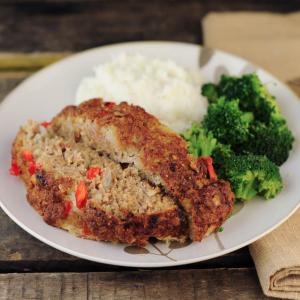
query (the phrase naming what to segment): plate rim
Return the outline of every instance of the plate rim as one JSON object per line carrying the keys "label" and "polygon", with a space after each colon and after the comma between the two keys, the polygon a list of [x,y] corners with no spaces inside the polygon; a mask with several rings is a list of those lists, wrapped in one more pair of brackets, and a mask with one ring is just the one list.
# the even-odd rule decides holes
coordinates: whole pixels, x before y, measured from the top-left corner
{"label": "plate rim", "polygon": [[[58,250],[80,258],[100,263],[118,266],[151,268],[168,267],[191,264],[204,261],[230,253],[246,246],[254,242],[268,234],[274,230],[287,220],[300,206],[300,199],[297,205],[283,218],[273,226],[259,235],[255,236],[240,244],[211,254],[196,258],[185,259],[173,262],[174,261],[156,262],[132,262],[124,260],[114,260],[92,256],[67,248],[49,240],[28,227],[14,216],[5,206],[0,197],[0,206],[7,215],[19,226],[28,233],[44,243]],[[228,55],[235,59],[240,59],[264,71],[268,75],[272,76],[282,84],[293,96],[299,100],[299,96],[284,82],[263,68],[258,66],[250,61],[234,54],[215,48],[208,47],[198,44],[173,41],[166,41],[149,40],[145,41],[136,41],[116,43],[92,48],[72,54],[64,58],[45,67],[31,75],[20,83],[11,91],[4,98],[0,105],[0,113],[7,103],[10,97],[25,84],[33,80],[38,76],[59,64],[66,61],[76,59],[77,56],[104,49],[115,48],[124,46],[139,45],[157,45],[162,44],[172,46],[197,47],[198,49],[209,48],[222,54]]]}

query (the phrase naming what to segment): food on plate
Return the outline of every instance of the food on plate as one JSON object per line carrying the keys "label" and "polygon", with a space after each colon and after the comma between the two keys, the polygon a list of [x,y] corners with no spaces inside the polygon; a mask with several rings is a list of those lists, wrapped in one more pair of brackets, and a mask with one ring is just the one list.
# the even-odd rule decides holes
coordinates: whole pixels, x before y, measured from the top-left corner
{"label": "food on plate", "polygon": [[[266,156],[249,154],[247,155],[236,155],[232,154],[231,156],[226,158],[218,169],[222,178],[227,178],[231,183],[237,199],[250,200],[257,195],[262,196],[267,199],[274,198],[283,188],[282,180],[279,171],[279,169],[272,161],[268,160]],[[219,159],[223,157],[218,156]]]}
{"label": "food on plate", "polygon": [[208,83],[202,86],[202,94],[208,98],[209,104],[207,112],[202,122],[195,123],[186,131],[182,135],[188,143],[189,152],[195,156],[208,155],[214,159],[214,165],[220,177],[231,182],[233,190],[237,199],[250,200],[259,194],[267,199],[273,198],[282,190],[283,185],[278,166],[282,164],[288,157],[294,138],[277,104],[275,97],[271,95],[256,74],[248,74],[238,77],[223,75],[218,84]]}
{"label": "food on plate", "polygon": [[[255,73],[251,73],[238,77],[223,75],[218,84],[214,84],[210,83],[206,84],[202,87],[202,94],[207,97],[209,103],[219,102],[221,96],[226,102],[238,101],[239,109],[247,115],[241,118],[251,118],[249,133],[245,132],[248,138],[242,141],[241,145],[237,145],[233,144],[231,139],[225,142],[226,134],[220,141],[224,143],[228,143],[235,148],[237,152],[241,152],[246,153],[251,152],[255,154],[265,155],[276,164],[280,165],[286,161],[293,144],[294,138],[287,125],[286,121],[281,113],[275,97],[271,95]],[[232,112],[224,108],[225,113],[222,131],[229,131],[232,123]],[[211,126],[208,129],[216,132],[218,129]],[[254,118],[250,117],[249,114],[253,114]],[[216,136],[217,140],[220,137]]]}
{"label": "food on plate", "polygon": [[254,122],[251,128],[249,139],[245,147],[244,152],[251,152],[257,154],[265,155],[276,164],[280,166],[288,159],[290,150],[292,149],[294,138],[284,119],[275,119],[266,124],[260,121]]}
{"label": "food on plate", "polygon": [[210,157],[195,158],[188,155],[186,142],[179,136],[141,108],[123,102],[119,105],[95,99],[83,103],[79,106],[68,106],[49,123],[38,123],[31,121],[20,129],[13,145],[11,174],[20,175],[26,185],[28,201],[43,217],[47,223],[67,230],[76,235],[91,239],[143,245],[152,237],[165,241],[177,240],[182,241],[189,237],[194,241],[198,241],[219,228],[232,211],[234,196],[227,181],[217,180]]}
{"label": "food on plate", "polygon": [[269,199],[274,197],[282,190],[283,185],[278,166],[264,156],[260,155],[246,154],[236,155],[229,145],[220,143],[214,138],[213,134],[205,129],[199,124],[193,124],[193,126],[182,135],[188,142],[188,148],[190,153],[196,156],[207,155],[213,157],[214,166],[216,169],[220,178],[225,178],[231,183],[236,199],[250,200],[257,195],[263,196],[264,198]]}
{"label": "food on plate", "polygon": [[249,136],[250,128],[251,121],[253,120],[253,114],[249,112],[244,112],[240,110],[239,105],[239,100],[226,101],[225,97],[221,97],[215,102],[210,104],[208,108],[207,113],[204,118],[203,122],[203,126],[209,131],[211,131],[215,138],[222,143],[230,144],[233,147],[239,147],[243,143],[247,142]]}
{"label": "food on plate", "polygon": [[95,67],[93,76],[87,77],[82,80],[77,90],[76,99],[76,105],[88,99],[97,98],[101,98],[107,101],[112,101],[119,103],[123,101],[140,106],[155,116],[163,123],[177,132],[181,132],[189,127],[193,121],[197,121],[201,120],[205,113],[207,108],[207,101],[199,92],[202,82],[202,78],[200,72],[186,69],[180,66],[173,61],[147,57],[137,54],[131,55],[121,54],[110,61],[99,65]]}

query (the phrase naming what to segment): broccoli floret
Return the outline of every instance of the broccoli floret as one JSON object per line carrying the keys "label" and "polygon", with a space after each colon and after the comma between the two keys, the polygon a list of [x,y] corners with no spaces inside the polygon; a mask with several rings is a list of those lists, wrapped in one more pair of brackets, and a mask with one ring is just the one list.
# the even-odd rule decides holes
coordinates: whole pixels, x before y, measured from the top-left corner
{"label": "broccoli floret", "polygon": [[189,153],[195,156],[210,156],[215,147],[216,147],[217,141],[214,137],[212,133],[208,132],[203,128],[202,129],[201,124],[195,123],[193,123],[191,127],[192,128],[187,129],[182,135],[185,140],[187,141],[188,145],[188,149]]}
{"label": "broccoli floret", "polygon": [[294,138],[286,123],[286,121],[282,119],[276,119],[278,120],[273,120],[267,125],[261,122],[254,122],[251,128],[251,134],[248,142],[244,149],[244,152],[250,152],[261,155],[265,155],[272,161],[276,164],[279,165],[283,164],[287,159],[289,155],[289,152],[292,148]]}
{"label": "broccoli floret", "polygon": [[213,159],[215,167],[220,166],[234,154],[234,153],[231,149],[230,145],[221,144],[214,138],[213,134],[205,129],[198,123],[193,123],[191,127],[182,133],[182,137],[187,141],[189,153],[195,156],[211,156]]}
{"label": "broccoli floret", "polygon": [[250,123],[252,121],[253,117],[252,113],[247,113],[240,110],[239,105],[239,101],[235,100],[227,101],[224,97],[220,97],[216,102],[209,105],[207,113],[203,121],[203,126],[207,131],[211,131],[213,135],[219,142],[229,144],[234,147],[247,141],[248,140]]}
{"label": "broccoli floret", "polygon": [[239,103],[241,110],[246,111],[252,112],[257,120],[267,123],[272,119],[277,117],[281,115],[279,107],[277,104],[275,97],[271,95],[267,89],[262,83],[259,78],[255,73],[252,73],[241,76],[243,77],[238,77],[223,75],[216,89],[219,96],[225,96],[227,100],[234,99],[238,99],[241,101]]}
{"label": "broccoli floret", "polygon": [[235,155],[235,154],[229,145],[218,143],[217,143],[213,151],[212,152],[213,163],[219,175],[220,174],[221,176],[222,170],[222,165],[224,165],[226,161],[230,159],[231,157]]}
{"label": "broccoli floret", "polygon": [[212,83],[207,83],[202,86],[202,95],[206,97],[207,97],[208,102],[211,103],[216,102],[218,99],[219,98],[218,93],[217,85],[216,85]]}
{"label": "broccoli floret", "polygon": [[281,190],[283,186],[281,177],[279,172],[279,168],[265,156],[249,154],[250,155],[240,155],[238,156],[234,155],[224,162],[222,166],[222,172],[221,177],[231,182],[233,190],[237,199],[250,200],[257,195],[260,195],[268,199],[275,197]]}

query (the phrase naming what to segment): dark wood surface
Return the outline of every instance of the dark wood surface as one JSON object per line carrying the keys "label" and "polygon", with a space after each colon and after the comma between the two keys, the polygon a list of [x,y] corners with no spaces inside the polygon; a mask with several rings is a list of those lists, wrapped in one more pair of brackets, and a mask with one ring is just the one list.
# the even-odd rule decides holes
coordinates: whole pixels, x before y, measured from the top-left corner
{"label": "dark wood surface", "polygon": [[228,0],[224,1],[216,0],[206,0],[202,1],[190,0],[181,1],[169,0],[132,0],[128,1],[120,0],[102,0],[98,1],[72,0],[55,0],[41,1],[19,0],[0,0],[0,51],[28,52],[37,51],[77,51],[101,45],[134,40],[171,40],[197,43],[202,42],[201,20],[209,11],[226,11],[231,10],[263,11],[290,12],[300,8],[300,0],[271,0],[257,1],[250,0],[246,1]]}
{"label": "dark wood surface", "polygon": [[42,273],[20,274],[13,273],[0,275],[0,299],[68,299],[72,300],[97,299],[116,299],[120,300],[135,299],[179,299],[183,300],[194,299],[237,299],[241,300],[260,299],[265,299],[257,285],[257,279],[254,269],[244,269],[236,268],[234,269],[183,270],[179,272],[175,270],[161,270],[112,272],[74,273]]}
{"label": "dark wood surface", "polygon": [[[108,0],[0,0],[0,102],[4,99],[5,95],[23,80],[37,70],[71,53],[93,47],[113,43],[136,40],[171,40],[196,43],[202,43],[201,19],[210,11],[270,11],[286,13],[300,9],[300,0],[274,1],[233,1],[208,0],[204,1],[188,0],[184,1]],[[244,248],[219,258],[191,265],[157,270],[134,269],[94,263],[68,255],[52,248],[34,238],[15,225],[1,210],[0,212],[0,299],[166,299],[264,299],[248,249]],[[292,87],[299,90],[300,83],[291,83]]]}

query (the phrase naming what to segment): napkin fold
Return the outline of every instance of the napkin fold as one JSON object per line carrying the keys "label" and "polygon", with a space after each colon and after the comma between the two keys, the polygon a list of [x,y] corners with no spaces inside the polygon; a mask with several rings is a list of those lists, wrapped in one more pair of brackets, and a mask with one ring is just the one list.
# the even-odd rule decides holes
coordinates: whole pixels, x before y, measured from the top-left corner
{"label": "napkin fold", "polygon": [[[245,58],[254,63],[261,66],[288,83],[293,90],[300,95],[300,12],[286,14],[235,12],[237,13],[211,13],[204,18],[203,23],[204,45],[213,48],[218,48]],[[268,296],[290,299],[300,299],[300,208],[299,210],[278,228],[266,236],[249,246],[263,291]]]}

